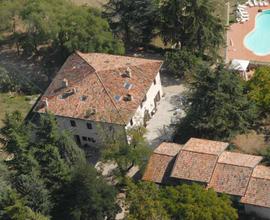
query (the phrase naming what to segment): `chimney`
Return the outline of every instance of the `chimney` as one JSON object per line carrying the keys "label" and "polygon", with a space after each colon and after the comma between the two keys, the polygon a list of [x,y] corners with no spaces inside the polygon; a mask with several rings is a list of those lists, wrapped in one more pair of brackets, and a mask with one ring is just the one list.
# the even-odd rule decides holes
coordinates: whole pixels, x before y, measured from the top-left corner
{"label": "chimney", "polygon": [[63,88],[67,88],[69,84],[68,85],[68,81],[65,77],[62,81],[62,86]]}
{"label": "chimney", "polygon": [[128,94],[125,96],[124,97],[124,101],[132,101],[133,98],[132,95]]}
{"label": "chimney", "polygon": [[127,77],[131,78],[132,76],[131,69],[128,67],[127,66],[126,73]]}
{"label": "chimney", "polygon": [[46,109],[49,107],[49,103],[48,98],[46,98],[43,100],[43,104]]}
{"label": "chimney", "polygon": [[72,92],[74,95],[77,91],[77,89],[76,88],[72,88]]}

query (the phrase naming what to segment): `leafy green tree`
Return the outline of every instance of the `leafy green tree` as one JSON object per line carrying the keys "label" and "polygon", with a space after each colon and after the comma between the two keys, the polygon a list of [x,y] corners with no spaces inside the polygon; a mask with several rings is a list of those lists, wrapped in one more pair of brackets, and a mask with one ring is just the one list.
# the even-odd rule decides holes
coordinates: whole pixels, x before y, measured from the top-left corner
{"label": "leafy green tree", "polygon": [[161,35],[165,43],[176,44],[188,49],[193,52],[197,52],[202,55],[206,52],[212,55],[217,55],[217,50],[224,42],[223,34],[224,32],[224,28],[219,18],[218,18],[213,14],[214,10],[214,6],[211,0],[162,0],[160,9],[162,14],[161,25]]}
{"label": "leafy green tree", "polygon": [[254,101],[259,108],[262,114],[264,115],[268,113],[269,113],[270,107],[270,67],[266,66],[262,66],[257,68],[254,75],[248,83],[248,91],[249,89],[248,95],[250,99]]}
{"label": "leafy green tree", "polygon": [[142,45],[149,44],[153,37],[157,34],[156,29],[159,18],[158,1],[154,0],[143,0],[145,1],[137,0],[110,0],[105,6],[105,11],[104,16],[108,19],[112,29],[115,34],[121,38],[125,42],[126,48],[131,47]]}
{"label": "leafy green tree", "polygon": [[173,74],[177,76],[184,77],[186,74],[191,73],[196,70],[201,62],[202,62],[200,58],[199,58],[191,52],[187,50],[183,49],[181,50],[176,50],[170,51],[165,54],[165,60],[164,65],[166,68],[166,70]]}
{"label": "leafy green tree", "polygon": [[136,184],[129,180],[127,186],[127,191],[126,204],[129,208],[129,213],[127,219],[132,220],[142,219],[147,220],[168,220],[170,219],[166,209],[163,204],[163,200],[161,196],[161,191],[158,186],[154,183],[150,182],[140,182]]}
{"label": "leafy green tree", "polygon": [[124,49],[122,43],[113,36],[110,29],[109,25],[105,19],[101,18],[101,13],[96,9],[87,8],[83,7],[74,7],[73,9],[68,11],[66,16],[63,19],[60,24],[60,28],[56,42],[59,47],[63,50],[67,50],[68,54],[75,50],[79,50],[83,52],[100,52],[122,54],[124,53]]}
{"label": "leafy green tree", "polygon": [[146,163],[150,153],[149,147],[143,135],[147,131],[142,127],[138,127],[129,130],[128,135],[130,140],[128,144],[126,140],[125,134],[121,133],[119,134],[115,134],[114,140],[112,141],[109,140],[105,143],[108,143],[106,147],[102,153],[102,157],[104,162],[115,162],[117,166],[114,171],[114,174],[118,179],[121,183],[130,169],[136,166],[143,168]]}
{"label": "leafy green tree", "polygon": [[206,190],[202,187],[196,184],[191,185],[179,185],[175,187],[167,187],[163,192],[162,199],[163,197],[164,205],[170,215],[170,219],[197,220],[224,220],[222,219],[234,220],[238,219],[237,210],[231,207],[232,203],[227,195],[223,195],[219,196],[212,189]]}
{"label": "leafy green tree", "polygon": [[60,50],[60,51],[64,57],[77,50],[85,52],[101,52],[123,54],[124,50],[122,43],[114,37],[106,20],[101,17],[101,13],[96,9],[93,9],[87,6],[78,6],[66,0],[41,0],[37,1],[33,0],[27,0],[27,3],[21,12],[21,16],[24,22],[27,26],[27,31],[25,36],[22,40],[22,46],[25,52],[32,53],[32,52],[39,53],[39,45],[49,44],[56,50]]}
{"label": "leafy green tree", "polygon": [[56,219],[85,220],[90,220],[94,219],[98,220],[109,219],[115,219],[115,216],[119,209],[118,205],[116,203],[116,192],[113,186],[108,185],[102,178],[101,176],[98,176],[97,172],[94,167],[86,164],[82,164],[77,166],[72,175],[71,181],[63,188],[62,197],[56,209]]}
{"label": "leafy green tree", "polygon": [[187,108],[187,116],[180,121],[179,129],[177,133],[177,137],[180,141],[185,142],[191,137],[199,137],[217,140],[229,140],[236,135],[244,132],[251,127],[254,122],[254,119],[257,117],[255,105],[249,101],[245,92],[244,83],[239,75],[226,69],[221,65],[214,69],[204,66],[194,74],[193,80],[190,84],[190,89],[189,100],[190,104]]}

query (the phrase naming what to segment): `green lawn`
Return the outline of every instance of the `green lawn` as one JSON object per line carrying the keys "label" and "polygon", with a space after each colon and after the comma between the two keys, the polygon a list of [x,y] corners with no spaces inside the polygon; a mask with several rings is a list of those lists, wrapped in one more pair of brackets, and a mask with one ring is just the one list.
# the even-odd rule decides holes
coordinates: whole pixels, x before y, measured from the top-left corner
{"label": "green lawn", "polygon": [[106,0],[72,0],[73,3],[74,1],[74,3],[82,5],[82,4],[86,4],[92,7],[96,7],[99,8],[108,1]]}
{"label": "green lawn", "polygon": [[21,111],[24,116],[26,115],[31,108],[32,104],[31,106],[30,102],[32,98],[28,96],[23,96],[14,94],[4,93],[0,93],[0,110],[1,108],[0,115],[0,129],[3,125],[2,119],[4,119],[6,113],[10,113],[16,110],[17,110]]}

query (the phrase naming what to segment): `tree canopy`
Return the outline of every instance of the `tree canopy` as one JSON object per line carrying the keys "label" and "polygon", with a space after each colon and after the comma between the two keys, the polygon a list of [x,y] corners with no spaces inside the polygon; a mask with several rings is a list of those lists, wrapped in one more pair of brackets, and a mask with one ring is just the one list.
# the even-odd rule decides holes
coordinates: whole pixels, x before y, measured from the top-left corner
{"label": "tree canopy", "polygon": [[215,6],[211,0],[163,0],[160,7],[161,13],[161,35],[165,43],[175,44],[188,49],[194,52],[197,52],[202,55],[206,52],[212,54],[217,55],[217,49],[223,44],[224,38],[223,39],[224,28],[219,18],[218,18],[213,14]]}
{"label": "tree canopy", "polygon": [[[17,220],[26,219],[33,220],[50,218],[55,219],[103,219],[106,217],[111,220],[115,215],[118,209],[116,202],[116,191],[113,186],[108,185],[103,179],[86,160],[84,153],[76,144],[69,134],[58,129],[56,122],[53,116],[49,115],[42,115],[39,120],[37,117],[35,124],[29,123],[24,123],[20,113],[15,112],[8,115],[4,121],[5,125],[0,131],[7,141],[6,151],[13,155],[13,159],[6,162],[8,166],[9,170],[0,174],[0,188],[2,189],[0,195],[0,215],[4,216],[3,220],[19,219]],[[66,206],[62,206],[65,202]]]}
{"label": "tree canopy", "polygon": [[184,143],[191,137],[199,137],[217,140],[228,140],[238,134],[244,132],[252,126],[254,120],[257,116],[256,111],[256,107],[253,103],[249,101],[245,92],[245,87],[244,82],[239,75],[226,69],[221,65],[214,69],[206,66],[203,66],[195,72],[193,78],[189,84],[190,88],[188,97],[189,101],[189,105],[187,107],[187,114],[180,123],[178,132],[177,133],[177,137]]}
{"label": "tree canopy", "polygon": [[136,184],[131,182],[128,184],[127,199],[127,203],[130,207],[129,211],[128,219],[144,219],[148,220],[157,219],[167,219],[200,220],[224,220],[222,219],[235,220],[238,218],[237,211],[232,207],[232,203],[228,196],[223,195],[219,196],[211,189],[207,190],[197,184],[187,185],[183,184],[183,185],[174,186],[160,187],[153,183],[147,182],[140,182]]}
{"label": "tree canopy", "polygon": [[130,169],[134,167],[134,166],[138,166],[139,168],[143,169],[146,164],[151,151],[150,150],[148,144],[145,139],[143,135],[147,132],[145,131],[144,127],[136,127],[128,130],[129,144],[126,140],[126,134],[121,132],[115,134],[113,138],[111,137],[106,141],[107,145],[102,152],[102,157],[104,162],[112,162],[116,163],[117,167],[113,171],[114,176],[122,183]]}
{"label": "tree canopy", "polygon": [[[27,0],[21,1],[17,0],[13,0],[9,4],[5,1],[1,3],[1,7],[9,16],[5,18],[7,20],[5,24],[2,28],[2,32],[10,30],[9,26],[16,25],[13,21],[19,21],[22,28],[13,27],[13,37],[15,41],[19,46],[17,47],[22,47],[24,52],[30,54],[39,53],[40,48],[49,47],[56,51],[60,51],[63,57],[76,50],[80,50],[84,52],[100,52],[121,54],[124,53],[124,48],[120,40],[116,39],[111,32],[108,22],[102,18],[101,13],[98,9],[94,9],[88,6],[78,6],[66,0]],[[18,10],[14,10],[14,7],[19,4]],[[0,19],[2,19],[2,15],[0,15]]]}
{"label": "tree canopy", "polygon": [[156,29],[159,17],[158,4],[158,0],[143,0],[145,1],[137,0],[110,0],[105,6],[105,10],[104,15],[108,20],[111,26],[114,33],[118,36],[124,41],[127,48],[131,46],[137,46],[149,44],[152,39],[156,34],[157,30]]}
{"label": "tree canopy", "polygon": [[249,98],[255,102],[262,114],[266,114],[269,113],[270,109],[270,67],[267,66],[257,67],[254,75],[248,83],[248,94]]}

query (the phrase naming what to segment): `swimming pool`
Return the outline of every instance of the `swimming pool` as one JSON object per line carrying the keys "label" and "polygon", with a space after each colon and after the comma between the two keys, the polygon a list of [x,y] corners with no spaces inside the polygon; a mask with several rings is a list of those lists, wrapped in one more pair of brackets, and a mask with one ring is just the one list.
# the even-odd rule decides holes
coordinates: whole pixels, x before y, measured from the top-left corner
{"label": "swimming pool", "polygon": [[246,36],[244,40],[244,44],[246,48],[250,50],[255,54],[259,56],[263,56],[268,55],[270,54],[270,10],[265,10],[256,16],[255,26],[253,30],[248,34]]}

